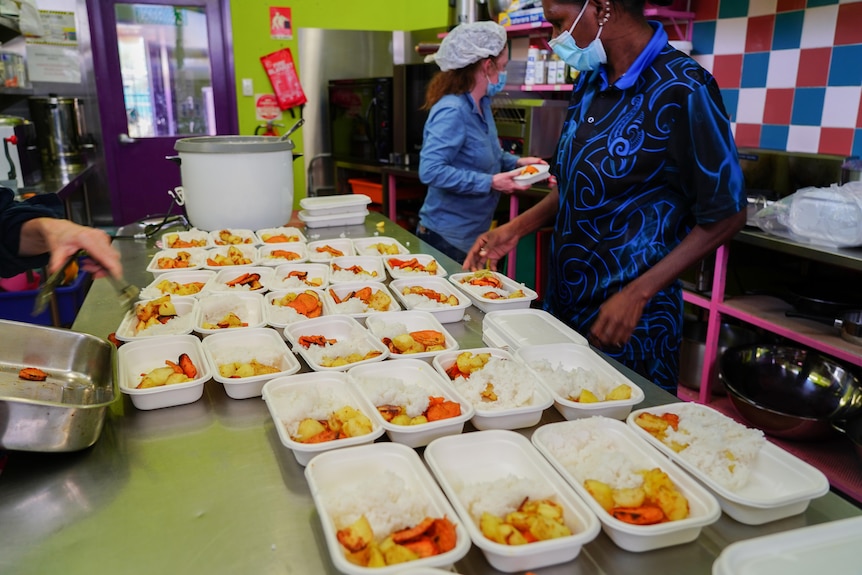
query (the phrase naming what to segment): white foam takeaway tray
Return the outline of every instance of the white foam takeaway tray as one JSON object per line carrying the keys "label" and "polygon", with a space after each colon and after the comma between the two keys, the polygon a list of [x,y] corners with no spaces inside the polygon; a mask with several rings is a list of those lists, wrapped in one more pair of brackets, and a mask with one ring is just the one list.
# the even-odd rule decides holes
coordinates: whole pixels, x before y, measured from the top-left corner
{"label": "white foam takeaway tray", "polygon": [[[409,568],[436,567],[449,567],[466,555],[471,546],[469,534],[418,455],[413,449],[398,443],[375,443],[320,454],[309,463],[305,470],[305,476],[314,500],[332,561],[337,571],[351,575],[393,575]],[[351,506],[357,518],[361,513],[371,514],[379,511],[372,506],[383,497],[394,501],[401,497],[410,497],[421,516],[439,518],[447,517],[456,528],[456,545],[450,551],[404,563],[377,568],[360,567],[347,561],[343,550],[336,537],[337,530],[348,525],[345,518],[335,516],[337,505],[345,500],[345,493],[365,492],[380,482],[379,478],[391,474],[404,484],[401,493],[374,493],[367,497],[358,496]],[[379,533],[374,537],[381,541],[389,533]]]}
{"label": "white foam takeaway tray", "polygon": [[483,319],[482,339],[487,345],[507,349],[513,352],[523,346],[562,343],[572,343],[587,346],[587,339],[545,310],[527,309],[498,310],[487,313]]}
{"label": "white foam takeaway tray", "polygon": [[[272,245],[280,243],[286,243],[307,242],[307,238],[298,228],[290,226],[280,226],[282,227],[268,228],[254,231],[259,245]],[[273,241],[273,237],[283,235],[288,238],[288,242],[279,242]]]}
{"label": "white foam takeaway tray", "polygon": [[[329,279],[332,284],[338,283],[372,281],[375,282],[382,282],[386,280],[386,272],[381,262],[381,258],[374,256],[366,256],[346,255],[348,256],[334,257],[329,262],[330,270]],[[365,272],[355,273],[347,269],[357,265],[359,269]]]}
{"label": "white foam takeaway tray", "polygon": [[213,281],[216,276],[216,272],[212,270],[197,269],[187,271],[183,270],[169,271],[163,273],[156,276],[152,282],[141,291],[141,299],[154,299],[166,294],[157,287],[159,283],[165,280],[179,284],[200,283],[204,284],[199,291],[188,296],[178,296],[181,297],[200,297],[206,290],[209,284]]}
{"label": "white foam takeaway tray", "polygon": [[[388,348],[352,317],[344,315],[331,315],[294,322],[284,328],[285,337],[291,343],[292,349],[300,354],[309,366],[316,371],[343,371],[356,366],[384,360],[389,356]],[[321,335],[328,339],[334,339],[339,342],[361,342],[365,344],[362,348],[366,349],[380,351],[380,355],[342,366],[332,366],[328,367],[321,365],[315,361],[304,347],[298,343],[300,336]]]}
{"label": "white foam takeaway tray", "polygon": [[[272,328],[253,328],[245,330],[226,330],[206,338],[201,342],[214,379],[223,385],[228,396],[234,399],[243,399],[260,396],[265,383],[278,377],[296,373],[301,367],[299,362],[290,351],[281,335]],[[249,362],[254,359],[277,368],[277,372],[261,375],[238,378],[223,377],[219,371],[219,365],[231,362]]]}
{"label": "white foam takeaway tray", "polygon": [[862,516],[844,519],[763,536],[736,542],[724,548],[712,566],[712,575],[811,575],[815,573],[823,573],[831,575],[858,575],[860,568],[859,550],[862,546]]}
{"label": "white foam takeaway tray", "polygon": [[[376,409],[374,416],[384,428],[390,440],[415,448],[424,446],[436,438],[461,433],[465,424],[474,414],[474,408],[426,362],[413,359],[406,359],[398,362],[381,362],[354,367],[348,370],[348,379],[372,405],[376,405],[379,389],[374,382],[385,381],[389,378],[397,380],[407,389],[416,387],[428,391],[428,395],[439,397],[459,403],[461,407],[461,415],[418,425],[400,425],[387,422]],[[401,405],[396,398],[391,404]]]}
{"label": "white foam takeaway tray", "polygon": [[[352,239],[355,250],[358,255],[385,257],[383,256],[393,256],[410,254],[410,250],[394,238],[383,236],[371,236],[373,237],[356,238]],[[396,254],[385,254],[380,252],[379,246],[385,246],[390,249],[396,250]]]}
{"label": "white foam takeaway tray", "polygon": [[[460,291],[468,296],[475,306],[485,313],[500,310],[529,308],[531,302],[538,298],[538,294],[526,286],[515,281],[500,273],[492,272],[502,283],[502,289],[507,293],[511,293],[519,289],[524,293],[524,297],[495,299],[486,297],[482,295],[492,288],[481,288],[469,287],[461,282],[469,279],[473,275],[471,271],[462,273],[455,273],[448,276],[449,281]],[[480,289],[484,291],[476,291]]]}
{"label": "white foam takeaway tray", "polygon": [[[345,238],[334,238],[332,239],[311,241],[307,244],[308,260],[312,262],[321,262],[328,263],[334,257],[348,256],[355,255],[352,240]],[[318,251],[318,248],[323,248],[328,246],[341,252],[341,256],[333,256],[329,251]]]}
{"label": "white foam takeaway tray", "polygon": [[304,198],[300,200],[300,207],[310,216],[316,217],[353,212],[359,212],[366,211],[365,207],[371,203],[371,198],[363,194],[346,194],[340,195],[313,197]]}
{"label": "white foam takeaway tray", "polygon": [[417,353],[403,354],[391,352],[390,359],[422,359],[429,362],[435,356],[448,351],[456,350],[460,347],[457,341],[432,314],[423,311],[413,310],[407,310],[367,316],[365,323],[370,332],[382,340],[386,333],[392,330],[393,323],[405,326],[405,333],[424,330],[432,330],[440,332],[443,336],[445,341],[445,349],[436,351],[428,351]]}
{"label": "white foam takeaway tray", "polygon": [[[268,285],[271,281],[273,276],[273,268],[261,266],[230,266],[219,269],[214,280],[208,285],[206,295],[213,293],[258,293],[262,294],[268,291]],[[249,286],[229,286],[228,283],[237,279],[244,274],[256,274],[259,276],[258,281],[261,285],[260,289],[251,290]]]}
{"label": "white foam takeaway tray", "polygon": [[[266,382],[262,389],[262,394],[274,423],[281,443],[293,452],[295,458],[300,465],[306,465],[316,456],[326,451],[335,450],[372,442],[384,433],[384,429],[373,418],[374,408],[354,389],[349,385],[345,374],[336,372],[320,373],[315,372],[278,377]],[[349,406],[362,412],[371,421],[372,431],[367,434],[316,443],[303,443],[293,440],[287,430],[287,426],[312,415],[312,410],[328,410],[335,411],[344,406]]]}
{"label": "white foam takeaway tray", "polygon": [[[462,320],[466,310],[472,303],[469,298],[443,278],[429,276],[406,279],[397,279],[390,281],[389,286],[390,290],[405,309],[411,309],[419,311],[425,311],[434,315],[440,323],[454,323]],[[459,300],[457,305],[442,304],[426,298],[420,301],[426,302],[412,307],[408,304],[407,297],[401,292],[408,287],[420,287],[432,290],[448,297],[453,295]]]}
{"label": "white foam takeaway tray", "polygon": [[[264,244],[258,248],[258,256],[260,265],[276,267],[281,265],[302,263],[308,260],[308,255],[307,244],[300,242],[293,242],[291,243],[280,243]],[[290,259],[283,257],[276,252],[283,252],[296,255],[295,259]]]}
{"label": "white foam takeaway tray", "polygon": [[197,299],[189,296],[177,296],[169,295],[170,300],[174,305],[177,315],[166,323],[156,325],[137,333],[135,331],[138,321],[136,313],[137,305],[144,305],[153,299],[138,301],[125,315],[115,332],[115,336],[119,341],[126,342],[151,337],[163,337],[167,335],[181,335],[190,334],[194,327]]}
{"label": "white foam takeaway tray", "polygon": [[348,212],[317,216],[311,215],[304,210],[300,211],[297,216],[307,227],[311,229],[315,228],[345,226],[362,225],[370,212],[365,209],[357,212]]}
{"label": "white foam takeaway tray", "polygon": [[[277,266],[274,271],[274,276],[270,286],[270,290],[280,290],[305,288],[318,289],[325,289],[329,284],[329,266],[324,263],[288,263]],[[287,278],[292,271],[307,272],[307,280],[313,283],[307,283]],[[313,280],[319,280],[316,284]]]}
{"label": "white foam takeaway tray", "polygon": [[[448,273],[435,257],[428,254],[410,254],[403,256],[384,256],[382,259],[384,265],[392,278],[397,279],[424,277],[445,277]],[[393,265],[393,260],[409,261],[415,258],[420,266],[426,266],[436,261],[437,265],[436,272],[434,274],[424,271],[408,271],[403,268]]]}
{"label": "white foam takeaway tray", "polygon": [[628,385],[632,391],[629,399],[582,403],[570,400],[544,378],[540,372],[536,371],[536,375],[540,382],[547,387],[554,397],[554,405],[558,412],[568,420],[594,416],[603,416],[624,421],[634,406],[642,402],[645,396],[642,389],[613,367],[588,346],[571,343],[560,343],[543,345],[521,347],[515,353],[515,357],[529,366],[534,362],[545,360],[553,366],[560,366],[569,372],[579,367],[596,373],[605,380],[611,382],[611,388],[623,384]]}
{"label": "white foam takeaway tray", "polygon": [[[520,572],[566,562],[575,559],[583,546],[599,534],[600,524],[597,517],[522,434],[510,431],[491,430],[476,432],[434,440],[424,451],[424,458],[467,529],[473,542],[482,552],[492,567],[505,572]],[[470,503],[463,496],[464,487],[473,484],[495,483],[499,502],[506,499],[505,487],[514,478],[531,483],[531,500],[550,498],[562,507],[564,522],[571,532],[569,536],[510,547],[486,538],[479,527],[479,515],[473,516],[469,511]],[[514,511],[520,503],[512,501],[509,510]],[[503,513],[490,511],[499,517]]]}
{"label": "white foam takeaway tray", "polygon": [[[628,551],[642,552],[690,542],[697,538],[703,527],[718,520],[722,512],[717,501],[706,489],[672,462],[653,449],[622,422],[610,418],[594,417],[544,425],[535,431],[531,440],[535,446],[581,497],[599,518],[605,532],[616,545]],[[630,461],[636,469],[652,469],[657,467],[663,470],[681,493],[686,497],[689,507],[689,516],[679,520],[649,525],[633,525],[617,519],[605,510],[589,493],[582,482],[590,477],[578,478],[558,456],[562,448],[568,457],[578,458],[579,441],[593,441],[592,437],[598,438],[609,451],[620,454]]]}
{"label": "white foam takeaway tray", "polygon": [[[134,406],[141,410],[150,410],[197,402],[202,397],[205,383],[211,379],[211,372],[200,340],[193,335],[177,335],[137,340],[123,344],[118,350],[118,387],[122,393],[129,395]],[[188,354],[197,371],[196,378],[188,382],[143,389],[136,389],[143,374],[166,365],[165,360],[176,362],[183,353]]]}
{"label": "white foam takeaway tray", "polygon": [[[325,313],[331,315],[349,315],[353,317],[360,318],[382,313],[387,313],[401,310],[400,305],[391,292],[382,282],[357,282],[331,283],[325,294],[324,305]],[[333,292],[344,303],[349,300],[344,299],[352,292],[355,292],[366,287],[370,287],[373,294],[381,291],[388,295],[391,300],[387,309],[379,311],[367,306],[363,310],[349,313],[340,308],[333,297]]]}
{"label": "white foam takeaway tray", "polygon": [[[201,269],[204,266],[207,255],[207,250],[202,248],[189,248],[187,249],[165,249],[161,250],[154,255],[147,267],[147,271],[152,273],[157,280],[160,275],[168,272],[181,271],[189,271]],[[159,259],[164,258],[169,258],[173,259],[178,257],[179,252],[187,252],[190,256],[187,267],[181,268],[161,268],[158,264]]]}
{"label": "white foam takeaway tray", "polygon": [[[553,398],[550,392],[540,383],[534,379],[532,400],[530,404],[511,408],[483,409],[481,402],[474,403],[475,414],[471,421],[478,430],[491,429],[519,429],[534,426],[540,422],[543,411],[553,404]],[[509,352],[496,348],[473,348],[475,349],[446,351],[434,356],[432,364],[446,381],[457,391],[459,391],[458,379],[453,382],[446,373],[446,369],[453,365],[461,351],[469,351],[475,355],[481,353],[490,353],[492,357],[496,357],[515,362],[519,362]]]}
{"label": "white foam takeaway tray", "polygon": [[826,494],[829,490],[829,482],[823,473],[800,459],[768,441],[764,443],[753,466],[748,484],[738,490],[732,491],[713,480],[685,458],[685,452],[677,453],[636,424],[635,420],[640,413],[647,412],[657,415],[665,413],[679,413],[681,409],[700,409],[713,411],[723,417],[727,417],[708,406],[692,403],[673,403],[634,411],[627,418],[628,425],[637,435],[667,456],[699,481],[716,496],[724,512],[737,521],[750,525],[758,525],[795,515],[804,512],[812,499]]}

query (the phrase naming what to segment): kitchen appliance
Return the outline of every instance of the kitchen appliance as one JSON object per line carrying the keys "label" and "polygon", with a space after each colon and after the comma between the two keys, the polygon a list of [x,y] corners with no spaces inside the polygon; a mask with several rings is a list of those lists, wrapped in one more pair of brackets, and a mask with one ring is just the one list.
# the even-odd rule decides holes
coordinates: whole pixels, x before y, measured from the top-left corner
{"label": "kitchen appliance", "polygon": [[35,140],[35,129],[33,124],[23,118],[15,116],[0,116],[0,137],[2,141],[3,151],[0,155],[0,184],[14,189],[33,185],[41,181],[41,164]]}
{"label": "kitchen appliance", "polygon": [[43,164],[47,166],[55,166],[64,171],[73,171],[81,168],[85,162],[82,150],[84,128],[83,109],[79,99],[50,95],[46,97],[30,97],[29,106],[31,118],[36,127],[37,145],[41,151]]}
{"label": "kitchen appliance", "polygon": [[554,155],[558,138],[567,112],[568,102],[564,100],[496,98],[492,103],[492,111],[500,140],[504,150],[520,156],[533,156],[547,159]]}
{"label": "kitchen appliance", "polygon": [[226,228],[259,229],[284,225],[291,219],[293,207],[293,142],[273,136],[232,136],[197,137],[178,139],[174,146],[180,157],[168,159],[179,160],[183,185],[169,192],[180,205],[184,205],[190,223],[197,228],[210,231]]}
{"label": "kitchen appliance", "polygon": [[376,164],[388,164],[393,150],[393,77],[379,77],[375,78],[332,80],[328,82],[329,105],[329,121],[332,156],[334,160]]}
{"label": "kitchen appliance", "polygon": [[424,104],[427,87],[434,75],[439,71],[439,67],[433,63],[407,64],[394,66],[393,73],[394,87],[393,91],[394,125],[394,152],[403,165],[418,166],[418,157],[421,149],[425,124],[429,111],[420,109]]}

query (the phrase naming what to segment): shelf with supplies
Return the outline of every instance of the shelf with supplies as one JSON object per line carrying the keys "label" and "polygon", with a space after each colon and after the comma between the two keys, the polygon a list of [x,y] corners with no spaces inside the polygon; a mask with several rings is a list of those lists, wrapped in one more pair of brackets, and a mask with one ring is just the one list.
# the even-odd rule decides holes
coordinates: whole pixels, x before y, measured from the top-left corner
{"label": "shelf with supplies", "polygon": [[[672,9],[665,7],[649,7],[644,9],[644,15],[649,19],[656,19],[670,22],[680,39],[691,41],[692,25],[695,16],[693,12]],[[510,37],[529,36],[541,36],[550,34],[553,26],[546,21],[542,21],[506,26],[507,33]],[[685,25],[685,33],[680,27]]]}
{"label": "shelf with supplies", "polygon": [[572,84],[523,84],[519,85],[507,85],[505,89],[511,91],[534,92],[552,92],[569,91],[573,89],[574,85]]}
{"label": "shelf with supplies", "polygon": [[760,231],[746,229],[738,233],[732,242],[718,248],[716,252],[711,292],[706,294],[684,290],[683,297],[685,302],[708,311],[709,315],[700,391],[698,401],[702,403],[710,403],[712,387],[716,380],[719,355],[719,333],[723,316],[731,317],[853,365],[862,367],[862,347],[842,339],[835,328],[813,320],[788,317],[785,312],[792,311],[792,306],[777,297],[762,295],[743,295],[725,299],[729,254],[734,243],[756,246],[780,253],[849,270],[859,271],[862,264],[862,250],[817,247],[770,235]]}

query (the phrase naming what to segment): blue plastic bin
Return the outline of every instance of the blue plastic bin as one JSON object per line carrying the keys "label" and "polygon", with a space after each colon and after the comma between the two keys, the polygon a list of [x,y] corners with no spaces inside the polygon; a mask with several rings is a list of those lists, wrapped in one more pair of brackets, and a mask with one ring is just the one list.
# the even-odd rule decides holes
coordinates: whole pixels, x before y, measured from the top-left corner
{"label": "blue plastic bin", "polygon": [[[33,316],[32,312],[39,289],[14,292],[0,292],[0,319],[10,320],[49,326],[52,325],[50,305],[43,313]],[[74,321],[92,282],[89,272],[80,271],[71,285],[59,287],[55,290],[58,306],[60,326],[69,327]]]}

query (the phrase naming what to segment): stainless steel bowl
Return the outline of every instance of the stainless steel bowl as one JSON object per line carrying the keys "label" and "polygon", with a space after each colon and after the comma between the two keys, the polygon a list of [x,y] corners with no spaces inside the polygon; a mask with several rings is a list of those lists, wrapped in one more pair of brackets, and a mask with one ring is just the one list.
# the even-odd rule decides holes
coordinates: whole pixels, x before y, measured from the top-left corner
{"label": "stainless steel bowl", "polygon": [[730,399],[739,413],[748,423],[772,436],[796,440],[818,439],[833,433],[831,421],[851,417],[862,410],[862,383],[857,375],[842,363],[807,349],[775,345],[750,345],[730,348],[721,355],[720,368]]}

